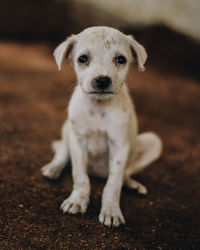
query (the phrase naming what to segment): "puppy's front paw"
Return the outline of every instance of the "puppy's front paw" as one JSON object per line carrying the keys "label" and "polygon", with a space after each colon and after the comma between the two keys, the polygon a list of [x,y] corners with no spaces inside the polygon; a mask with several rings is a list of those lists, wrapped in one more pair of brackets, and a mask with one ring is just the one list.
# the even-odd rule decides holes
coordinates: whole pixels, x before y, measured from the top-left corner
{"label": "puppy's front paw", "polygon": [[68,212],[70,214],[82,213],[82,214],[86,212],[88,203],[89,202],[89,198],[88,197],[84,197],[76,193],[75,195],[72,191],[72,194],[65,200],[63,202],[60,207],[63,212],[64,213]]}
{"label": "puppy's front paw", "polygon": [[108,205],[102,207],[99,217],[99,221],[103,224],[109,227],[111,226],[116,227],[117,227],[121,224],[125,224],[125,220],[121,212],[121,210],[119,206],[117,205],[108,204]]}
{"label": "puppy's front paw", "polygon": [[57,179],[59,177],[61,170],[60,172],[60,167],[50,162],[50,163],[46,165],[41,168],[41,172],[43,176],[48,178],[51,179]]}

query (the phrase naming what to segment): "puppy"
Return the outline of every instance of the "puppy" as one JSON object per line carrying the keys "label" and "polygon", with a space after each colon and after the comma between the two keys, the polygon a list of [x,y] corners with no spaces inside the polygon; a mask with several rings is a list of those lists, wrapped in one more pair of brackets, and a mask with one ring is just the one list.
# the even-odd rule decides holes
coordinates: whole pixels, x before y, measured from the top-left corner
{"label": "puppy", "polygon": [[99,177],[108,178],[102,194],[102,205],[99,217],[99,221],[107,226],[118,226],[125,223],[120,207],[120,196],[123,183],[127,187],[137,190],[141,194],[147,194],[147,188],[137,181],[131,178],[132,175],[138,173],[148,165],[159,157],[161,153],[162,145],[160,138],[155,134],[150,132],[146,133],[138,134],[137,120],[134,107],[131,99],[129,95],[125,81],[129,66],[136,59],[139,70],[144,71],[144,64],[147,58],[145,50],[132,36],[126,35],[113,28],[107,27],[92,27],[86,29],[77,35],[72,35],[63,42],[55,49],[54,56],[59,70],[61,70],[62,65],[65,58],[69,60],[73,66],[77,77],[77,84],[70,101],[68,109],[68,118],[65,122],[62,129],[62,136],[61,140],[54,142],[53,147],[55,155],[51,162],[41,169],[43,176],[53,179],[58,177],[70,158],[72,163],[73,189],[69,197],[62,203],[61,208],[64,213],[85,213],[89,202],[90,194],[90,183],[88,175],[94,175]]}

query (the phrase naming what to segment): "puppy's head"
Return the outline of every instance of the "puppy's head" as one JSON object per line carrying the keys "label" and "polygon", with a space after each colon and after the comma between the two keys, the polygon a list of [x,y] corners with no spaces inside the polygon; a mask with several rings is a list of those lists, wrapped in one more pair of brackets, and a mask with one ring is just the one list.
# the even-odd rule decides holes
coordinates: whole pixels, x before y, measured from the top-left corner
{"label": "puppy's head", "polygon": [[85,29],[85,30],[77,35],[73,35],[68,38],[55,49],[54,56],[59,69],[60,71],[64,60],[66,56],[74,67],[77,76],[78,82],[81,86],[84,92],[96,98],[108,98],[118,93],[125,81],[129,66],[132,61],[136,60],[139,70],[144,71],[144,64],[147,58],[146,50],[131,36],[128,36],[113,28],[107,27],[98,27],[93,27]]}

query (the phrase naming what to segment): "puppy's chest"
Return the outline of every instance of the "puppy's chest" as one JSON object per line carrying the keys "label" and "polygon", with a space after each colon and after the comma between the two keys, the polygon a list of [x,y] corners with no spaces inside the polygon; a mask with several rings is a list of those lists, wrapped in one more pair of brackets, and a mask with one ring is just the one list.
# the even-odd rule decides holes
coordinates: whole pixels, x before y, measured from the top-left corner
{"label": "puppy's chest", "polygon": [[95,111],[91,109],[92,110],[88,110],[81,112],[74,112],[70,117],[70,119],[77,133],[82,136],[88,136],[92,134],[97,134],[99,137],[99,134],[104,134],[106,130],[106,124],[105,113],[102,111]]}
{"label": "puppy's chest", "polygon": [[79,137],[82,144],[88,152],[88,154],[92,156],[96,156],[100,154],[104,154],[107,150],[107,146],[108,144],[107,140],[106,125],[106,121],[104,112],[99,112],[95,113],[94,111],[89,110],[88,112],[80,114],[74,117],[72,121],[73,122],[73,126],[75,131]]}

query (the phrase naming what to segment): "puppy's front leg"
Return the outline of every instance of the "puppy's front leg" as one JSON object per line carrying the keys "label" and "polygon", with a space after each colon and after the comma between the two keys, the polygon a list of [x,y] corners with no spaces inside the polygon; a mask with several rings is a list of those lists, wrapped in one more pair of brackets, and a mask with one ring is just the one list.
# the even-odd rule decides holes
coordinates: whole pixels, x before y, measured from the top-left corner
{"label": "puppy's front leg", "polygon": [[73,186],[73,190],[70,196],[62,203],[61,208],[65,214],[65,212],[66,212],[74,214],[79,213],[85,213],[86,211],[89,200],[90,190],[90,184],[89,179],[87,173],[87,152],[85,152],[83,145],[79,139],[79,137],[73,132],[75,131],[70,131],[70,151],[72,163],[72,172],[74,184]]}
{"label": "puppy's front leg", "polygon": [[109,147],[109,174],[107,182],[105,187],[103,191],[102,200],[102,206],[101,211],[99,217],[100,222],[106,224],[104,225],[110,226],[112,225],[118,227],[122,222],[124,225],[125,221],[123,215],[122,215],[119,203],[120,203],[120,197],[122,185],[123,183],[124,171],[126,164],[129,152],[129,147],[128,143],[122,143],[124,144],[119,143],[121,144],[114,144]]}

